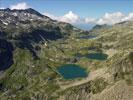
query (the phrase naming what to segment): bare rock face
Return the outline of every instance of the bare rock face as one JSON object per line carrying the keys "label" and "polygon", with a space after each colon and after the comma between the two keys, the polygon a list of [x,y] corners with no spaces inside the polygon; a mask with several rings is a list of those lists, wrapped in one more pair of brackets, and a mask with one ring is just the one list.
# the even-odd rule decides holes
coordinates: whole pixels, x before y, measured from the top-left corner
{"label": "bare rock face", "polygon": [[64,100],[90,100],[90,98],[91,98],[93,94],[95,94],[99,93],[105,89],[107,85],[107,81],[106,83],[103,78],[98,78],[100,79],[96,79],[84,84],[80,85],[81,86],[76,86],[69,89],[67,91],[64,95]]}
{"label": "bare rock face", "polygon": [[89,88],[81,86],[82,88],[81,87],[78,91],[78,88],[76,92],[76,90],[73,91],[72,89],[73,92],[66,92],[65,96],[63,96],[59,99],[62,100],[133,100],[133,86],[129,86],[126,81],[122,80],[117,82],[113,85],[110,85],[105,89],[101,92],[97,93],[96,94],[91,92],[92,91],[87,92],[87,88],[88,89],[91,87],[87,87]]}
{"label": "bare rock face", "polygon": [[122,80],[122,81],[117,82],[116,84],[110,87],[109,87],[99,94],[94,95],[89,99],[92,100],[133,100],[133,86],[128,86],[125,81]]}

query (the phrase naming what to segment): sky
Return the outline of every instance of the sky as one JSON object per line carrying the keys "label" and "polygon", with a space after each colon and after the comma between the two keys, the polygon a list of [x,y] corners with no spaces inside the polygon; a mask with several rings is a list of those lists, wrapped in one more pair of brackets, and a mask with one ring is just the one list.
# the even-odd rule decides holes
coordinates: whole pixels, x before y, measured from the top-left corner
{"label": "sky", "polygon": [[82,26],[100,24],[100,25],[104,24],[108,24],[110,25],[124,21],[133,20],[133,0],[0,0],[0,8],[20,9],[32,8],[40,12],[41,13],[50,17],[53,19],[70,23],[76,25],[80,25]]}

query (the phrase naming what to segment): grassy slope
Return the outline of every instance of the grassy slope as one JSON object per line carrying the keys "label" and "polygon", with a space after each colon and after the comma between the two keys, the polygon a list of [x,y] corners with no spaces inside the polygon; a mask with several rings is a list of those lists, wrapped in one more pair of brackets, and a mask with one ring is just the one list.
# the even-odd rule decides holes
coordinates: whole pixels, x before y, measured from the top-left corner
{"label": "grassy slope", "polygon": [[[71,88],[65,91],[64,96],[69,100],[71,100],[73,97],[73,100],[77,100],[75,99],[78,98],[82,100],[86,100],[90,98],[92,99],[92,100],[96,100],[93,98],[91,98],[93,96],[92,94],[99,93],[99,97],[103,99],[105,97],[109,95],[105,93],[111,93],[111,91],[110,90],[106,90],[105,87],[107,85],[102,85],[98,82],[107,82],[107,83],[109,87],[112,86],[118,81],[124,80],[127,82],[123,84],[133,85],[133,78],[132,80],[133,74],[133,65],[132,60],[133,62],[132,56],[133,46],[132,41],[133,43],[133,22],[127,22],[123,24],[117,24],[111,27],[107,28],[100,29],[92,31],[94,33],[99,33],[97,38],[94,40],[96,44],[98,41],[99,45],[101,43],[103,52],[108,53],[109,57],[107,61],[100,63],[93,61],[92,60],[93,64],[92,64],[87,60],[83,60],[80,62],[89,68],[90,71],[91,69],[92,68],[89,66],[93,66],[94,63],[94,67],[92,69],[95,70],[101,68],[106,68],[108,69],[106,73],[110,76],[109,77],[105,75],[104,76],[98,76],[102,78],[103,79],[102,80],[100,79],[92,80],[97,83],[95,85],[95,83],[88,87],[86,85],[82,84],[82,85]],[[93,92],[93,90],[90,90],[90,93],[87,92],[86,89],[91,89],[91,86],[92,87],[96,87],[94,88],[96,92],[94,93]],[[133,97],[130,95],[128,99],[128,95],[127,97],[128,92],[123,96],[124,98],[125,95],[126,99],[127,100]],[[105,95],[100,94],[104,89],[106,92],[104,93]],[[123,94],[117,94],[117,91],[116,94],[113,96],[121,95]],[[119,82],[120,86],[124,82]],[[100,86],[102,90],[98,90]],[[117,87],[119,88],[117,89],[121,91],[121,88]],[[82,93],[82,96],[78,96],[78,95]],[[121,100],[121,98],[117,97],[118,100],[120,99]],[[112,98],[108,99],[110,100],[114,99]],[[96,96],[97,98],[97,95],[95,95],[94,96],[94,97]],[[102,100],[100,99],[96,98],[99,100]],[[126,88],[127,86],[123,87]],[[114,88],[116,86],[112,87]],[[116,91],[115,89],[114,92]],[[101,77],[105,77],[103,78]],[[87,82],[86,84],[88,84]],[[128,91],[128,87],[127,90]]]}
{"label": "grassy slope", "polygon": [[[81,91],[85,91],[86,86],[89,91],[86,95],[90,93],[90,92],[95,93],[93,94],[99,93],[105,89],[107,85],[112,85],[117,81],[125,79],[130,85],[133,85],[132,75],[133,57],[132,51],[133,47],[132,40],[133,42],[133,33],[132,26],[133,28],[133,23],[129,23],[125,25],[116,25],[110,28],[107,28],[93,31],[100,33],[96,39],[89,40],[85,39],[77,39],[76,40],[75,35],[70,37],[71,38],[63,40],[61,39],[56,41],[52,41],[47,44],[49,46],[42,45],[41,47],[41,51],[38,51],[38,56],[39,54],[40,59],[33,59],[32,54],[26,49],[19,49],[17,48],[14,52],[14,63],[5,73],[0,82],[1,89],[0,93],[0,97],[4,100],[10,99],[15,100],[23,100],[28,99],[30,100],[31,98],[43,100],[44,98],[50,100],[56,100],[61,94],[67,96],[67,94],[71,93],[69,99],[71,100],[72,91],[74,91],[74,97],[72,96],[74,99]],[[104,67],[108,68],[108,72],[106,73],[109,73],[111,77],[107,80],[105,80],[102,76],[98,76],[101,78],[96,79],[84,84],[82,84],[79,86],[74,87],[64,91],[61,91],[58,81],[66,83],[64,82],[67,82],[59,78],[61,78],[53,69],[57,68],[56,67],[65,63],[71,63],[71,59],[75,57],[73,56],[78,53],[85,54],[89,53],[90,52],[100,52],[102,51],[106,53],[106,52],[110,50],[111,48],[111,55],[112,54],[107,61],[103,61],[91,60],[84,57],[77,61],[76,64],[78,64],[82,66],[91,72]],[[89,50],[85,49],[83,49],[87,47],[96,47],[96,51]],[[113,83],[109,83],[112,82],[113,80]],[[116,52],[112,53],[114,51]]]}

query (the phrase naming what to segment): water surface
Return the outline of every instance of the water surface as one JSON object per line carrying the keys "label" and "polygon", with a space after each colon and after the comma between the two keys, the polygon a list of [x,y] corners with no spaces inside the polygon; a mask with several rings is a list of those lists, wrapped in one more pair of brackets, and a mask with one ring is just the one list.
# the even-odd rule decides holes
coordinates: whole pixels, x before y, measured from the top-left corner
{"label": "water surface", "polygon": [[84,36],[78,37],[81,39],[92,39],[97,37],[95,36],[90,35],[88,36]]}
{"label": "water surface", "polygon": [[89,53],[91,54],[87,54],[86,57],[90,59],[99,60],[106,60],[108,56],[107,54],[101,53]]}
{"label": "water surface", "polygon": [[57,68],[58,72],[62,75],[64,79],[73,79],[77,78],[86,77],[87,75],[87,74],[86,70],[79,66],[80,65],[70,64],[66,64]]}

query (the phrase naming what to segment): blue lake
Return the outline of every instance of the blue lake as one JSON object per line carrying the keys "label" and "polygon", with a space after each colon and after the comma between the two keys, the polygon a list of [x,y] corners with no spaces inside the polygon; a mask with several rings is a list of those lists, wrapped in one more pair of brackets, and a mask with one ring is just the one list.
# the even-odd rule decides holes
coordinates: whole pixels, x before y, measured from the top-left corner
{"label": "blue lake", "polygon": [[85,57],[89,59],[96,60],[102,60],[100,61],[105,60],[108,58],[108,55],[103,53],[91,53],[83,55],[79,53],[78,53],[74,56],[79,59],[81,59],[79,58]]}
{"label": "blue lake", "polygon": [[64,79],[72,79],[84,77],[87,77],[87,73],[85,69],[81,68],[79,65],[71,64],[66,64],[57,68],[58,72],[62,75]]}
{"label": "blue lake", "polygon": [[107,54],[101,53],[92,53],[85,55],[87,58],[97,60],[106,60],[108,56]]}
{"label": "blue lake", "polygon": [[88,36],[82,36],[78,38],[80,39],[92,39],[97,37],[95,36],[90,35]]}

